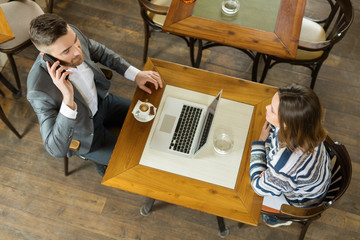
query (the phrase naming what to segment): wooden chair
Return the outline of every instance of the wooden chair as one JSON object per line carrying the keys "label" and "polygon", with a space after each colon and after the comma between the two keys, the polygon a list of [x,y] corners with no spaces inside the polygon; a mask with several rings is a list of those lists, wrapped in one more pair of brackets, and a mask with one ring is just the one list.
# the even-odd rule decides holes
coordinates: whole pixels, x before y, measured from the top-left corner
{"label": "wooden chair", "polygon": [[[330,137],[327,137],[325,141],[325,146],[332,160],[332,174],[331,183],[325,198],[321,204],[317,207],[303,208],[296,207],[285,204],[282,205],[279,212],[275,211],[263,210],[261,212],[266,215],[273,216],[281,220],[290,221],[301,223],[302,230],[298,240],[303,240],[308,228],[313,221],[320,218],[322,213],[327,209],[333,205],[343,195],[347,189],[350,183],[352,174],[352,169],[351,160],[349,155],[344,145],[338,142],[334,142]],[[219,224],[219,230],[221,227]],[[239,224],[240,227],[242,224]]]}
{"label": "wooden chair", "polygon": [[309,68],[311,71],[311,81],[310,88],[314,88],[318,73],[323,63],[327,58],[333,46],[343,38],[352,23],[354,16],[352,5],[350,0],[327,0],[330,6],[331,11],[330,12],[326,19],[320,20],[309,19],[305,17],[303,20],[297,54],[295,59],[286,59],[266,54],[258,53],[256,54],[252,71],[252,81],[257,81],[257,75],[259,62],[262,57],[265,63],[260,81],[260,83],[263,83],[266,77],[268,70],[278,63],[288,63],[294,65],[300,65]]}
{"label": "wooden chair", "polygon": [[[9,41],[0,44],[0,51],[6,54],[8,58],[16,81],[17,89],[9,82],[6,79],[2,82],[12,91],[15,98],[22,96],[21,89],[21,84],[15,61],[13,55],[21,51],[32,44],[29,34],[29,26],[32,19],[40,15],[45,14],[43,10],[35,1],[27,0],[23,1],[11,1],[4,3],[0,4],[1,9],[2,9],[12,31],[15,37],[15,38]],[[49,0],[51,1],[46,1],[47,7],[47,12],[52,12],[53,0]]]}
{"label": "wooden chair", "polygon": [[319,206],[310,208],[300,208],[284,204],[281,207],[280,213],[273,213],[265,211],[262,211],[263,214],[275,216],[279,219],[289,221],[298,222],[302,224],[302,230],[299,239],[300,240],[304,239],[305,235],[310,224],[315,220],[321,217],[321,215],[324,211],[330,207],[344,194],[348,187],[350,183],[352,174],[352,169],[351,160],[349,155],[344,145],[338,142],[334,142],[330,137],[327,137],[325,144],[327,150],[332,160],[332,173],[331,184],[324,200]]}
{"label": "wooden chair", "polygon": [[[73,151],[75,152],[79,150],[81,142],[77,140],[73,139],[72,139],[69,146],[69,150]],[[64,161],[64,172],[65,176],[68,176],[70,174],[68,164],[69,166],[69,158],[65,155],[63,159]],[[107,79],[110,80],[112,79],[113,74],[111,70],[103,68],[101,68],[102,71]],[[88,160],[84,158],[82,158],[85,160]]]}
{"label": "wooden chair", "polygon": [[[144,42],[143,59],[144,64],[147,58],[149,41],[152,32],[162,32],[162,27],[165,21],[166,16],[171,2],[171,0],[138,0],[140,7],[140,13],[142,17],[144,24],[144,29],[145,37]],[[200,43],[202,42],[195,39],[185,37],[177,35],[173,35],[179,37],[183,39],[186,43],[189,48],[190,46],[190,57],[192,66],[196,66],[196,62],[199,62],[201,58],[201,48],[198,48],[198,53],[195,59],[194,52],[194,47],[196,42]]]}

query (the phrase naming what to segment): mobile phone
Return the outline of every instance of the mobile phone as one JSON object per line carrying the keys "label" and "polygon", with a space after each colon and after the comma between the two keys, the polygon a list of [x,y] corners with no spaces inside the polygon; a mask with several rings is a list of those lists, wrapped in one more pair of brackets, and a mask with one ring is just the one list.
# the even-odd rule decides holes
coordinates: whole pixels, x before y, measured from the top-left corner
{"label": "mobile phone", "polygon": [[[59,60],[54,57],[48,54],[44,53],[43,57],[44,61],[48,61],[50,63],[50,67],[51,66],[57,61]],[[59,67],[60,69],[60,65],[58,65],[56,69],[56,71]],[[65,79],[68,80],[68,76],[69,78],[68,74]],[[63,73],[67,71],[65,70],[63,71],[61,72]]]}

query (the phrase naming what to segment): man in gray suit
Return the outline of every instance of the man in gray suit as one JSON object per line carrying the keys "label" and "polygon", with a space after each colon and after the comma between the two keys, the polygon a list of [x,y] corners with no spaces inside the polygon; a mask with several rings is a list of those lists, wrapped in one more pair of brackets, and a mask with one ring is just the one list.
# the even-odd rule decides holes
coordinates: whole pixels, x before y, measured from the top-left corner
{"label": "man in gray suit", "polygon": [[[42,139],[46,150],[54,157],[70,156],[76,154],[96,162],[98,172],[103,175],[116,142],[116,137],[104,127],[117,125],[121,127],[130,105],[130,100],[119,97],[109,93],[110,83],[96,63],[96,61],[110,68],[130,80],[135,81],[138,87],[146,92],[151,93],[150,89],[144,85],[148,83],[154,84],[156,90],[163,85],[158,73],[153,71],[141,71],[132,66],[117,54],[103,45],[87,37],[75,27],[68,24],[60,17],[54,14],[44,14],[34,19],[30,26],[30,38],[40,52],[28,75],[27,84],[27,98],[38,117]],[[77,152],[69,151],[69,146],[72,139],[80,140],[80,148]],[[55,58],[55,62],[53,64],[43,59],[45,53]]]}

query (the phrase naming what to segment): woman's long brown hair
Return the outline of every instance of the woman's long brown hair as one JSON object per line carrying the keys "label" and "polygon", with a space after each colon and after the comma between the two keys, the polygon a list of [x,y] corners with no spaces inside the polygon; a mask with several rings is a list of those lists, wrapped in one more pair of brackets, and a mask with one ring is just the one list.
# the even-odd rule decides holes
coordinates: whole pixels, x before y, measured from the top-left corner
{"label": "woman's long brown hair", "polygon": [[324,141],[327,133],[322,126],[323,110],[319,100],[317,96],[313,90],[307,87],[296,84],[291,84],[293,85],[279,88],[278,92],[280,100],[279,109],[279,121],[280,125],[279,140],[282,147],[288,147],[291,151],[295,151],[298,148],[305,153],[313,153],[314,149],[323,141]]}

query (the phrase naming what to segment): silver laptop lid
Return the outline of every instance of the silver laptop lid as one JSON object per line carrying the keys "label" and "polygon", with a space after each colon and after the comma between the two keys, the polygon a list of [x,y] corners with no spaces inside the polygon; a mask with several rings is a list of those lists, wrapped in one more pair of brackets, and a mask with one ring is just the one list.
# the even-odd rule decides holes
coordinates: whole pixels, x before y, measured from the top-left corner
{"label": "silver laptop lid", "polygon": [[208,140],[208,138],[212,125],[215,115],[216,109],[218,105],[219,99],[220,101],[221,95],[223,90],[222,89],[208,107],[205,117],[204,123],[203,123],[199,139],[194,154],[195,155],[205,146]]}

